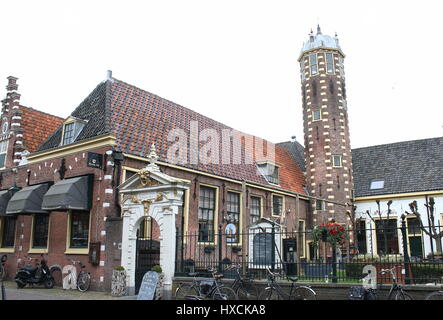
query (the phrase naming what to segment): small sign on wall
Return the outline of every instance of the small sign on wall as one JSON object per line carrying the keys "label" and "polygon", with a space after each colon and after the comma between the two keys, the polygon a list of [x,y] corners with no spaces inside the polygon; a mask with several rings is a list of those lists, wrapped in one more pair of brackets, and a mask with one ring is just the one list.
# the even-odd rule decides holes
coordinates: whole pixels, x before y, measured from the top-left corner
{"label": "small sign on wall", "polygon": [[90,167],[102,169],[103,159],[103,155],[101,154],[90,152],[88,152],[87,162],[87,166]]}

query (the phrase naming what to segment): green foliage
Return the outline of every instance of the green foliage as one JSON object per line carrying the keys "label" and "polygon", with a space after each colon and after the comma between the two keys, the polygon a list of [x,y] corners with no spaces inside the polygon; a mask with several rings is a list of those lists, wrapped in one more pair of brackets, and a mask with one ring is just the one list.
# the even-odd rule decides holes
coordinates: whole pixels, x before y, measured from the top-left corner
{"label": "green foliage", "polygon": [[313,244],[314,247],[317,247],[320,240],[325,241],[332,245],[343,244],[348,237],[345,228],[337,223],[330,222],[316,227],[312,232]]}
{"label": "green foliage", "polygon": [[442,282],[443,278],[443,264],[439,265],[440,264],[411,264],[412,279],[414,283],[419,284],[428,283],[436,281]]}
{"label": "green foliage", "polygon": [[162,273],[162,269],[160,265],[156,265],[152,267],[151,270],[152,271],[154,271],[158,273]]}
{"label": "green foliage", "polygon": [[119,271],[123,271],[126,269],[122,266],[118,266],[114,268],[116,269],[115,270]]}

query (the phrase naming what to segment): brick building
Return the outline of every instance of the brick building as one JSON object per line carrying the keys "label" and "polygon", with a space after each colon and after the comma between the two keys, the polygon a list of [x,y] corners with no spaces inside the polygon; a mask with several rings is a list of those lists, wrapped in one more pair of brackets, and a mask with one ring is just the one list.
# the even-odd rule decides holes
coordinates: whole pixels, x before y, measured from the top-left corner
{"label": "brick building", "polygon": [[[34,149],[29,149],[30,153],[16,161],[9,159],[2,175],[3,208],[0,232],[3,240],[0,251],[8,254],[8,274],[14,274],[18,261],[24,261],[25,256],[38,257],[42,253],[46,254],[50,265],[62,267],[70,263],[70,259],[82,261],[91,273],[93,289],[109,289],[112,270],[121,263],[122,221],[121,202],[117,187],[140,169],[146,166],[150,146],[154,144],[160,159],[157,163],[161,172],[190,183],[183,199],[183,210],[177,217],[176,225],[180,233],[199,233],[198,245],[208,244],[220,226],[224,230],[229,223],[237,233],[248,231],[249,226],[262,218],[269,218],[283,225],[285,231],[305,230],[311,226],[310,213],[310,198],[305,188],[305,177],[289,151],[282,147],[256,137],[244,134],[186,108],[114,78],[109,74],[70,115],[67,119],[54,118],[54,125],[50,130],[43,122],[31,128],[35,133],[47,128],[50,133],[38,142],[32,141]],[[140,237],[159,238],[158,224],[148,218],[138,227]],[[299,257],[305,257],[307,248],[305,240],[299,244]],[[8,87],[16,84],[16,78],[10,78]],[[19,156],[17,152],[8,152],[6,157]],[[220,140],[217,146],[207,142]],[[26,129],[24,147],[28,145]],[[5,99],[4,108],[12,101]],[[245,245],[237,238],[237,246]],[[15,221],[13,225],[5,221]]]}

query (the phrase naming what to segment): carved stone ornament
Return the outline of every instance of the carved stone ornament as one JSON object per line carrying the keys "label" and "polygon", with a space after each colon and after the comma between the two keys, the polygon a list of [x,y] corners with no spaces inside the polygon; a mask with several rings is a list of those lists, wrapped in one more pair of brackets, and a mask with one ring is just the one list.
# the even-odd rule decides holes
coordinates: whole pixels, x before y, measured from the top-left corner
{"label": "carved stone ornament", "polygon": [[149,210],[151,203],[152,205],[153,200],[150,200],[146,199],[142,201],[144,208],[144,214],[147,215],[149,214]]}
{"label": "carved stone ornament", "polygon": [[163,194],[159,193],[158,195],[157,193],[157,196],[155,200],[157,202],[158,201],[162,201],[163,199]]}
{"label": "carved stone ornament", "polygon": [[137,204],[141,202],[140,201],[135,195],[132,195],[130,199],[131,201],[132,202]]}

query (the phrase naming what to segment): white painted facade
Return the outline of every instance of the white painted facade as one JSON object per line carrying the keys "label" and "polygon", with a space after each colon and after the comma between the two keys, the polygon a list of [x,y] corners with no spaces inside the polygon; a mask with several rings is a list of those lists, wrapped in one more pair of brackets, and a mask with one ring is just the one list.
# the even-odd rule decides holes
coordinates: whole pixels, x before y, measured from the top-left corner
{"label": "white painted facade", "polygon": [[[403,195],[394,195],[392,198],[387,195],[380,196],[380,201],[381,217],[386,219],[388,209],[387,202],[392,199],[390,218],[395,218],[397,227],[400,228],[402,220],[400,219],[403,213],[406,217],[406,222],[410,218],[415,218],[415,215],[405,213],[407,212],[412,213],[409,204],[415,200],[418,206],[418,211],[420,214],[423,225],[427,227],[429,225],[428,220],[427,208],[425,207],[426,199],[424,194],[417,195],[409,194]],[[366,242],[367,252],[377,253],[377,247],[375,229],[375,224],[365,212],[368,210],[374,219],[379,219],[378,208],[375,197],[372,199],[362,199],[356,198],[355,203],[357,207],[356,212],[356,218],[364,219],[366,223]],[[443,191],[440,193],[429,193],[429,197],[434,197],[435,202],[434,219],[435,226],[440,226],[440,231],[443,231]],[[429,236],[424,233],[420,232],[422,236],[422,247],[425,258],[431,251],[431,240]],[[398,233],[398,246],[400,255],[404,253],[401,232]],[[436,253],[436,242],[433,238],[433,249]],[[374,248],[371,247],[371,235],[373,242]],[[410,234],[408,237],[415,236]]]}

